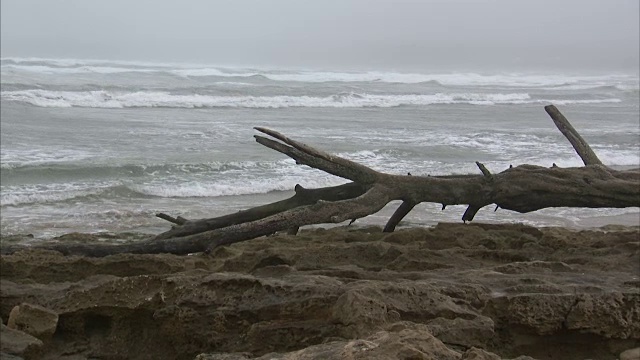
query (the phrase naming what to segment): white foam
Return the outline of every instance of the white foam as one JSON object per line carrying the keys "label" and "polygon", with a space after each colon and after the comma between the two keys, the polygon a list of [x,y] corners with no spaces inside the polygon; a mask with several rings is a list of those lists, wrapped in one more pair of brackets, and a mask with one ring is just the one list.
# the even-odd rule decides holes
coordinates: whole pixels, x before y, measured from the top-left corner
{"label": "white foam", "polygon": [[584,104],[588,104],[611,103],[619,103],[623,100],[616,98],[610,98],[606,99],[579,99],[575,100],[571,99],[541,99],[536,102],[543,103],[552,103],[556,105]]}
{"label": "white foam", "polygon": [[509,104],[548,103],[567,104],[621,102],[617,98],[576,100],[554,99],[533,99],[526,93],[447,93],[404,95],[383,95],[343,93],[325,97],[297,96],[234,96],[182,95],[165,92],[121,92],[99,91],[53,91],[37,89],[33,90],[5,91],[0,94],[4,101],[19,101],[42,107],[80,107],[103,108],[153,107],[198,108],[232,107],[245,108],[325,107],[340,108],[375,107],[394,107],[404,105],[463,104],[485,105]]}
{"label": "white foam", "polygon": [[220,82],[215,82],[216,85],[238,86],[257,86],[257,84],[255,84],[244,82],[223,81],[218,81]]}
{"label": "white foam", "polygon": [[625,81],[621,80],[618,82],[610,80],[611,81],[602,81],[580,82],[573,84],[565,84],[557,86],[543,87],[540,89],[550,91],[564,91],[587,90],[595,90],[600,89],[605,90],[636,91],[639,89],[639,85],[637,79],[626,79]]}
{"label": "white foam", "polygon": [[163,62],[136,61],[126,60],[87,59],[61,58],[50,58],[28,57],[1,57],[0,61],[5,62],[12,62],[18,64],[30,65],[30,63],[47,63],[54,66],[63,67],[67,67],[89,65],[102,65],[107,64],[121,66],[152,67],[164,67],[187,66],[198,66],[198,64],[183,64]]}
{"label": "white foam", "polygon": [[47,164],[54,164],[74,162],[89,159],[96,155],[82,150],[50,147],[46,149],[29,148],[27,149],[9,149],[3,148],[0,152],[0,167],[3,169],[9,169],[24,166],[29,166]]}
{"label": "white foam", "polygon": [[443,85],[458,86],[490,86],[523,87],[556,86],[560,85],[586,82],[599,84],[609,84],[613,81],[630,78],[625,75],[580,76],[562,75],[538,75],[514,73],[508,74],[482,74],[466,72],[462,73],[441,73],[431,74],[384,72],[347,73],[343,72],[299,72],[297,73],[271,74],[263,74],[269,79],[281,81],[324,82],[370,82],[375,81],[391,83],[419,83],[435,81]]}
{"label": "white foam", "polygon": [[321,187],[338,185],[346,182],[346,180],[320,173],[307,171],[298,173],[301,175],[289,175],[270,177],[268,181],[256,178],[234,179],[221,180],[216,182],[189,181],[178,184],[167,184],[163,183],[139,185],[131,186],[133,190],[143,194],[154,196],[171,198],[200,197],[214,197],[240,195],[263,194],[275,191],[289,191],[293,190],[296,184],[303,183],[305,187]]}
{"label": "white foam", "polygon": [[247,72],[239,73],[226,73],[216,68],[197,68],[195,69],[181,69],[171,70],[170,72],[177,75],[186,77],[191,76],[195,77],[210,76],[235,77],[248,77],[253,76],[258,74],[253,72],[245,73]]}
{"label": "white foam", "polygon": [[635,83],[628,82],[630,83],[620,84],[614,85],[615,88],[619,90],[626,91],[636,91],[640,90],[640,83],[637,81],[633,82]]}
{"label": "white foam", "polygon": [[61,201],[73,198],[79,196],[88,195],[92,192],[83,192],[59,191],[61,192],[41,193],[9,193],[3,192],[0,196],[0,205],[5,206],[14,206],[22,204],[44,203],[49,202]]}
{"label": "white foam", "polygon": [[540,89],[551,91],[560,91],[583,90],[589,90],[596,89],[607,86],[605,83],[596,83],[592,84],[568,84],[556,86],[544,87]]}
{"label": "white foam", "polygon": [[151,73],[159,71],[154,69],[134,68],[115,67],[107,66],[94,66],[68,67],[53,67],[42,65],[3,65],[2,68],[3,72],[10,70],[14,70],[34,72],[45,74],[92,74],[90,73],[99,74],[109,74],[133,72]]}
{"label": "white foam", "polygon": [[36,185],[25,185],[9,187],[3,187],[0,193],[0,206],[18,206],[16,205],[56,202],[72,199],[77,197],[90,195],[100,193],[114,184],[110,183],[90,184],[68,183],[62,184]]}
{"label": "white foam", "polygon": [[470,72],[434,73],[407,73],[388,71],[351,72],[331,71],[304,71],[238,68],[196,64],[157,63],[133,61],[63,59],[15,58],[2,58],[3,62],[13,62],[1,65],[2,72],[12,70],[54,74],[85,74],[90,73],[107,74],[127,72],[162,72],[185,77],[245,77],[260,76],[275,81],[300,82],[374,82],[414,84],[418,83],[437,82],[446,86],[487,86],[510,87],[542,87],[546,89],[554,89],[577,90],[603,86],[615,86],[622,90],[633,90],[638,88],[638,74],[611,74],[589,75],[513,73],[489,73],[483,74]]}
{"label": "white foam", "polygon": [[594,147],[596,153],[603,163],[607,165],[634,166],[640,167],[640,147],[638,147],[634,150],[615,150],[605,149]]}

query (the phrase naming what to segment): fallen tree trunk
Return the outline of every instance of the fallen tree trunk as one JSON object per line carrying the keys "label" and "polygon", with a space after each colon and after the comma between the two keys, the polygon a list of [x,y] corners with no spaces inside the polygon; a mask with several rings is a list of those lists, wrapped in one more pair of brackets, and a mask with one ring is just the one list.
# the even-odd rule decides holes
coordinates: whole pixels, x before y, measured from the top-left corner
{"label": "fallen tree trunk", "polygon": [[[255,129],[269,137],[254,135],[258,143],[289,156],[297,162],[352,181],[351,183],[335,187],[311,190],[296,186],[296,194],[288,199],[217,218],[191,221],[166,215],[162,217],[179,225],[153,238],[132,244],[115,245],[53,244],[38,246],[68,254],[79,254],[89,256],[103,256],[119,253],[164,253],[183,254],[206,251],[221,245],[225,245],[307,225],[325,223],[338,223],[376,213],[394,199],[403,202],[384,228],[389,232],[420,202],[435,202],[443,205],[469,205],[462,218],[464,222],[471,221],[479,210],[486,205],[495,204],[501,208],[523,213],[551,207],[619,208],[640,206],[640,170],[617,171],[603,165],[587,144],[553,105],[545,108],[565,137],[569,139],[586,166],[573,168],[543,167],[523,164],[493,175],[483,164],[476,162],[482,174],[474,175],[431,176],[407,176],[382,173],[348,160],[321,151],[265,128]],[[4,246],[1,253],[10,253],[22,249],[14,246]]]}

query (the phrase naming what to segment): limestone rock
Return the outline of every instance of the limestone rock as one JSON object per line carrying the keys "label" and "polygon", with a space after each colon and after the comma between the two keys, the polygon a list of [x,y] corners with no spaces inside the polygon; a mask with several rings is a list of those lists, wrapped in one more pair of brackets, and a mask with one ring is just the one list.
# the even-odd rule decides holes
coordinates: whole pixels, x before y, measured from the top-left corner
{"label": "limestone rock", "polygon": [[527,262],[516,262],[504,265],[498,266],[493,270],[507,274],[519,274],[523,273],[546,272],[546,273],[553,272],[571,272],[575,271],[572,267],[562,262],[534,261]]}
{"label": "limestone rock", "polygon": [[332,314],[332,320],[343,325],[366,324],[376,324],[385,323],[387,316],[387,308],[385,304],[378,299],[364,295],[356,291],[349,291],[339,297],[334,306]]}
{"label": "limestone rock", "polygon": [[640,338],[640,294],[636,293],[613,293],[611,294],[586,294],[580,295],[566,318],[566,327],[569,329],[578,329],[583,332],[589,332],[601,335],[607,338],[636,339]]}
{"label": "limestone rock", "polygon": [[464,353],[463,354],[461,360],[502,360],[499,356],[493,353],[488,352],[482,349],[473,347]]}
{"label": "limestone rock", "polygon": [[483,346],[494,338],[494,323],[492,319],[484,316],[478,316],[473,319],[457,318],[451,319],[440,317],[429,322],[427,324],[433,335],[445,343],[459,345],[466,347]]}
{"label": "limestone rock", "polygon": [[[270,353],[252,360],[376,360],[399,359],[425,359],[460,360],[460,354],[448,348],[431,334],[426,326],[409,323],[396,323],[386,330],[380,331],[365,339],[358,339],[347,341],[336,341],[312,346],[296,351],[285,353]],[[195,360],[245,360],[249,358],[244,354],[199,354]]]}
{"label": "limestone rock", "polygon": [[0,359],[5,360],[24,360],[24,358],[14,355],[3,352],[0,352]]}
{"label": "limestone rock", "polygon": [[576,295],[554,294],[526,294],[498,297],[490,300],[484,314],[500,320],[503,324],[522,325],[541,335],[549,334],[564,328],[570,330],[578,330],[584,333],[590,333],[609,338],[625,339],[640,338],[640,294],[634,293],[622,293],[618,292],[607,294],[588,294]]}
{"label": "limestone rock", "polygon": [[201,354],[196,356],[194,360],[247,360],[251,358],[247,355],[230,353],[222,353],[218,354]]}
{"label": "limestone rock", "polygon": [[24,356],[26,354],[37,352],[43,345],[42,341],[30,335],[18,330],[12,329],[3,324],[0,327],[0,352],[12,355]]}
{"label": "limestone rock", "polygon": [[38,350],[46,359],[126,358],[191,359],[202,353],[201,359],[235,360],[258,359],[462,359],[461,349],[477,348],[464,356],[491,356],[480,348],[521,360],[547,359],[550,348],[562,360],[612,359],[623,350],[634,347],[640,325],[637,271],[640,253],[619,247],[639,239],[639,229],[578,232],[559,228],[537,229],[515,225],[444,224],[433,228],[400,229],[395,233],[366,233],[337,229],[302,229],[299,235],[266,237],[218,248],[211,255],[195,254],[190,256],[122,254],[96,259],[35,250],[0,256],[0,316],[6,322],[13,307],[25,303],[39,305],[60,315],[53,340]]}
{"label": "limestone rock", "polygon": [[7,326],[12,329],[19,330],[42,340],[50,338],[52,336],[56,329],[58,321],[58,314],[50,310],[43,307],[26,303],[22,303],[22,304],[14,307],[10,312]]}
{"label": "limestone rock", "polygon": [[640,360],[640,347],[636,347],[638,348],[629,349],[620,353],[619,358],[619,360]]}
{"label": "limestone rock", "polygon": [[498,320],[501,324],[518,325],[525,326],[540,335],[544,335],[554,333],[562,328],[566,317],[575,302],[575,296],[571,295],[541,294],[521,294],[523,295],[497,297],[489,300],[485,312],[486,315]]}
{"label": "limestone rock", "polygon": [[370,336],[367,340],[379,345],[370,349],[366,352],[360,352],[353,357],[356,359],[424,359],[457,360],[461,357],[459,353],[449,348],[438,339],[433,336],[426,325],[409,322],[400,322],[389,326],[384,330]]}

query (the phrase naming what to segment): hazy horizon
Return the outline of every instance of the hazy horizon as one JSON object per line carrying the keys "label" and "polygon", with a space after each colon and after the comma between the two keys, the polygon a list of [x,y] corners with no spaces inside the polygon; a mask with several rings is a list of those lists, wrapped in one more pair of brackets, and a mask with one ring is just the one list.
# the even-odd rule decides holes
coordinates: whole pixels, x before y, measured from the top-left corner
{"label": "hazy horizon", "polygon": [[632,0],[619,0],[611,2],[570,0],[517,2],[500,0],[472,1],[382,1],[369,2],[358,0],[305,3],[289,0],[268,2],[254,1],[135,1],[86,2],[79,0],[48,1],[40,0],[2,0],[1,5],[1,57],[67,58],[215,64],[226,66],[260,66],[264,67],[357,70],[375,69],[414,72],[441,70],[500,70],[507,71],[528,70],[639,71],[639,2]]}

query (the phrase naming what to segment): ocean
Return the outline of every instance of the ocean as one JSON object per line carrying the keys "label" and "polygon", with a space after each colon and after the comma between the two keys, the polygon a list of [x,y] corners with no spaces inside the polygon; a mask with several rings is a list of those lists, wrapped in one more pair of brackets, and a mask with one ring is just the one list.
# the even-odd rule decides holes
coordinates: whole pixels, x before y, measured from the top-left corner
{"label": "ocean", "polygon": [[[70,232],[125,231],[156,233],[169,229],[170,223],[155,217],[157,211],[192,219],[218,216],[289,197],[296,183],[309,188],[342,184],[346,180],[296,164],[285,156],[254,142],[254,126],[268,127],[313,146],[388,173],[420,175],[479,173],[474,161],[482,162],[494,173],[521,164],[581,166],[579,158],[542,108],[549,103],[557,105],[607,165],[618,167],[640,166],[639,82],[638,73],[501,72],[373,71],[353,72],[322,70],[226,67],[208,65],[94,60],[22,58],[1,58],[0,233],[5,235],[30,233],[37,239]],[[487,206],[479,212],[474,221],[513,222],[545,226],[579,226],[593,219],[640,219],[637,209],[546,209],[524,215]],[[431,225],[443,221],[460,221],[465,206],[451,206],[442,211],[439,204],[422,203],[401,224],[405,226]],[[378,214],[362,219],[358,223],[383,225],[397,205],[395,201]]]}

